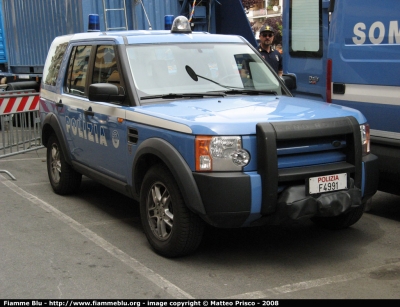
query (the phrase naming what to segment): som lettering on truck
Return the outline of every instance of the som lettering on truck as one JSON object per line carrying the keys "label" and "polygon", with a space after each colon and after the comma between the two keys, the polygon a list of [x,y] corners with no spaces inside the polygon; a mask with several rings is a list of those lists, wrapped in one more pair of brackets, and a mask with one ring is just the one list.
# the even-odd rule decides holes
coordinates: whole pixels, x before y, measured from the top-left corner
{"label": "som lettering on truck", "polygon": [[[367,120],[361,112],[336,105],[293,97],[285,84],[289,79],[282,80],[242,36],[213,34],[192,31],[188,20],[182,16],[177,16],[170,30],[77,33],[55,38],[50,48],[44,69],[40,95],[40,114],[43,144],[47,149],[47,166],[49,181],[55,193],[64,195],[76,192],[84,175],[139,202],[142,225],[150,246],[158,253],[166,257],[189,255],[199,247],[206,224],[224,228],[253,227],[290,221],[311,220],[322,227],[339,229],[351,226],[362,217],[365,204],[377,191],[377,157],[369,152],[369,128]],[[245,78],[241,78],[243,66],[247,69]]]}
{"label": "som lettering on truck", "polygon": [[282,19],[284,20],[282,32],[292,34],[283,36],[283,72],[293,77],[295,86],[291,88],[293,95],[340,105],[358,110],[369,120],[371,153],[378,157],[379,179],[378,190],[385,192],[400,195],[400,102],[400,64],[399,58],[400,50],[400,21],[399,16],[400,0],[383,0],[379,1],[367,0],[340,0],[308,1],[307,6],[301,0],[292,0],[283,3]]}

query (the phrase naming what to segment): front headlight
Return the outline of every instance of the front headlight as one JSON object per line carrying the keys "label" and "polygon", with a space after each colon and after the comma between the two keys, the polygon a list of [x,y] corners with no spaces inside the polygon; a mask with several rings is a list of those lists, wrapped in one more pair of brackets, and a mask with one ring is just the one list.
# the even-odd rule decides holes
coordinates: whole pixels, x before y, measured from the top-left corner
{"label": "front headlight", "polygon": [[197,136],[195,142],[196,164],[196,171],[241,171],[243,167],[249,163],[250,159],[250,153],[242,148],[241,136],[220,136],[216,137],[208,136]]}
{"label": "front headlight", "polygon": [[362,124],[364,125],[360,125],[361,137],[362,145],[363,155],[366,155],[370,153],[370,129],[369,124]]}

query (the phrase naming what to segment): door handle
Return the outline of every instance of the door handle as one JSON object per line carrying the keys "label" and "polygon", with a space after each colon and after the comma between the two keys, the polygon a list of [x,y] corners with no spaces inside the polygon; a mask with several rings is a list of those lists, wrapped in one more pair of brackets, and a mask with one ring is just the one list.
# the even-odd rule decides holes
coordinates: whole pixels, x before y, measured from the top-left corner
{"label": "door handle", "polygon": [[61,98],[58,103],[57,101],[56,104],[55,102],[56,107],[61,107],[62,109],[63,106]]}
{"label": "door handle", "polygon": [[87,116],[94,116],[94,112],[93,112],[91,107],[90,107],[86,110],[84,110],[84,114]]}

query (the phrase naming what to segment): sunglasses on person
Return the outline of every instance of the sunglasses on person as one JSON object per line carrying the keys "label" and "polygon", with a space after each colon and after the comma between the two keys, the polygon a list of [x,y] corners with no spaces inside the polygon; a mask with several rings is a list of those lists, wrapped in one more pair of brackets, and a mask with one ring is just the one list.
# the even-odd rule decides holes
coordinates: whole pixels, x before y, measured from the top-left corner
{"label": "sunglasses on person", "polygon": [[264,37],[272,37],[275,35],[272,33],[262,33],[261,36]]}

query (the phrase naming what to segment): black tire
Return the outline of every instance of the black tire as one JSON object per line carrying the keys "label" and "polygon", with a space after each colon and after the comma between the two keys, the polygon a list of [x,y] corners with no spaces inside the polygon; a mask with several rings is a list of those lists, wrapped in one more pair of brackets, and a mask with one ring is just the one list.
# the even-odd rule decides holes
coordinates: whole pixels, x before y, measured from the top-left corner
{"label": "black tire", "polygon": [[317,225],[323,228],[334,230],[344,229],[349,227],[356,223],[362,216],[365,210],[365,203],[360,206],[346,213],[333,217],[314,217],[310,219]]}
{"label": "black tire", "polygon": [[78,190],[80,186],[82,178],[82,175],[74,170],[65,160],[63,151],[57,138],[54,134],[49,139],[47,146],[47,168],[49,180],[52,187],[55,193],[62,195],[72,194]]}
{"label": "black tire", "polygon": [[166,257],[177,257],[187,255],[195,251],[201,242],[204,230],[204,222],[199,217],[189,210],[185,204],[177,184],[170,172],[163,165],[154,165],[145,175],[141,189],[140,204],[140,209],[141,219],[144,231],[149,242],[153,249],[159,254]]}

